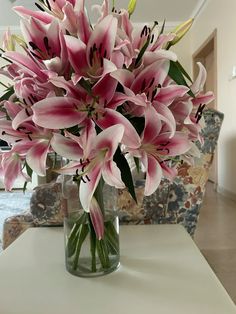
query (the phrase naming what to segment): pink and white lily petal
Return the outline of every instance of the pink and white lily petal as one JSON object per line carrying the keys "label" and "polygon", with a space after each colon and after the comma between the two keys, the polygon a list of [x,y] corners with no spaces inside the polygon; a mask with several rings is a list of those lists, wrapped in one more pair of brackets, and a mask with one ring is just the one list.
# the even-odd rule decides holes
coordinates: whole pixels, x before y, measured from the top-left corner
{"label": "pink and white lily petal", "polygon": [[193,84],[190,87],[191,91],[195,94],[197,94],[201,91],[203,90],[207,75],[205,67],[199,62],[197,62],[197,64],[199,68],[199,72],[197,77]]}
{"label": "pink and white lily petal", "polygon": [[86,57],[86,45],[78,38],[76,38],[72,36],[65,35],[65,40],[68,51],[69,59],[69,61],[77,74],[84,75],[86,74],[86,70],[88,66],[88,65]]}
{"label": "pink and white lily petal", "polygon": [[170,33],[168,34],[162,34],[159,36],[158,37],[156,41],[151,48],[151,51],[155,51],[161,49],[163,49],[165,47],[167,43],[173,40],[176,36],[174,33]]}
{"label": "pink and white lily petal", "polygon": [[7,111],[7,113],[11,119],[15,119],[13,118],[21,111],[22,107],[21,108],[20,104],[13,102],[9,101],[5,101],[4,104],[4,106]]}
{"label": "pink and white lily petal", "polygon": [[104,17],[106,17],[109,13],[109,4],[108,0],[104,0],[102,4],[103,5],[94,5],[92,6],[92,10],[96,12],[97,10],[97,12],[100,16],[98,20],[99,23]]}
{"label": "pink and white lily petal", "polygon": [[163,60],[164,59],[174,61],[174,62],[177,61],[177,55],[173,52],[169,50],[168,50],[161,49],[154,52],[150,52],[150,51],[145,52],[144,56],[143,57],[143,62],[144,66],[147,66],[159,60]]}
{"label": "pink and white lily petal", "polygon": [[86,178],[80,182],[80,186],[79,191],[80,201],[83,208],[86,212],[89,212],[91,203],[92,197],[95,191],[99,181],[100,180],[102,171],[101,170],[101,164],[99,163],[94,166],[94,168],[89,172],[88,177],[88,179]]}
{"label": "pink and white lily petal", "polygon": [[176,167],[171,168],[167,166],[165,162],[162,162],[161,165],[163,176],[171,181],[177,176],[178,172]]}
{"label": "pink and white lily petal", "polygon": [[30,75],[34,76],[38,76],[38,79],[47,80],[47,75],[44,74],[41,70],[38,64],[31,59],[30,57],[23,54],[19,52],[14,51],[14,52],[9,51],[4,54],[4,56],[7,58],[13,61],[13,62],[21,67],[23,67]]}
{"label": "pink and white lily petal", "polygon": [[195,105],[205,104],[209,104],[213,99],[214,101],[215,96],[214,96],[213,92],[210,91],[204,94],[200,94],[196,96],[196,97],[192,99],[192,103]]}
{"label": "pink and white lily petal", "polygon": [[110,109],[107,108],[105,111],[103,116],[96,121],[96,124],[104,130],[105,129],[111,126],[118,124],[120,124],[124,126],[124,134],[121,142],[131,148],[136,148],[140,146],[140,138],[137,132],[133,126],[126,117],[125,117],[120,113],[117,111]]}
{"label": "pink and white lily petal", "polygon": [[75,12],[73,5],[70,3],[68,1],[62,9],[63,13],[64,13],[64,17],[62,21],[62,25],[64,29],[68,31],[71,35],[77,35],[78,27],[78,17],[77,12]]}
{"label": "pink and white lily petal", "polygon": [[94,196],[93,198],[92,196],[89,213],[90,211],[90,216],[97,239],[100,240],[103,238],[104,234],[104,218],[102,212],[98,203]]}
{"label": "pink and white lily petal", "polygon": [[189,90],[189,88],[185,86],[179,85],[168,85],[170,86],[160,88],[159,92],[157,94],[154,99],[159,102],[168,106],[176,99],[179,97],[183,97]]}
{"label": "pink and white lily petal", "polygon": [[18,15],[24,18],[30,19],[28,18],[33,17],[37,19],[46,24],[48,24],[52,22],[53,18],[53,16],[45,12],[35,11],[30,10],[25,8],[26,7],[20,6],[15,6],[13,9]]}
{"label": "pink and white lily petal", "polygon": [[93,143],[95,141],[96,135],[95,125],[93,121],[89,119],[85,119],[81,125],[79,126],[82,128],[80,132],[80,136],[77,136],[72,134],[67,131],[65,131],[65,136],[70,138],[77,143],[82,148],[83,148],[84,159],[87,159],[92,149]]}
{"label": "pink and white lily petal", "polygon": [[13,144],[17,141],[27,137],[27,135],[26,134],[12,128],[12,121],[8,120],[0,120],[0,138],[8,143]]}
{"label": "pink and white lily petal", "polygon": [[158,60],[144,68],[138,75],[135,79],[131,86],[131,90],[132,89],[134,93],[138,93],[142,92],[147,89],[148,90],[155,87],[159,84],[162,85],[164,81],[167,76],[169,70],[169,66],[170,66],[169,60]]}
{"label": "pink and white lily petal", "polygon": [[159,163],[155,158],[150,155],[147,158],[147,162],[146,166],[144,163],[144,165],[146,169],[146,179],[144,193],[145,196],[148,196],[154,193],[158,187],[161,181],[162,175],[162,169]]}
{"label": "pink and white lily petal", "polygon": [[134,73],[130,71],[125,69],[117,69],[117,70],[112,72],[110,75],[114,78],[123,86],[130,88],[135,78]]}
{"label": "pink and white lily petal", "polygon": [[83,121],[86,117],[86,113],[79,111],[80,103],[76,99],[67,97],[52,97],[50,98],[44,99],[36,103],[32,106],[33,114],[33,121],[38,125],[46,128],[53,129],[61,129],[71,127],[78,124]]}
{"label": "pink and white lily petal", "polygon": [[146,110],[145,111],[145,126],[142,137],[144,143],[151,143],[159,134],[162,127],[161,121],[156,111],[152,106],[148,106]]}
{"label": "pink and white lily petal", "polygon": [[27,112],[25,109],[23,109],[19,112],[17,114],[13,120],[12,121],[12,126],[14,130],[17,130],[18,127],[24,123],[30,121],[32,121],[32,111],[30,107],[28,110],[27,108]]}
{"label": "pink and white lily petal", "polygon": [[176,132],[174,136],[170,139],[170,133],[163,133],[158,136],[155,141],[155,145],[160,147],[159,152],[159,154],[165,156],[165,155],[172,156],[180,155],[186,153],[191,147],[190,141],[189,140],[186,134],[182,132]]}
{"label": "pink and white lily petal", "polygon": [[68,97],[72,98],[85,100],[87,95],[87,92],[79,85],[75,86],[73,82],[72,81],[68,81],[62,76],[56,76],[58,77],[53,77],[48,80],[56,87],[62,88],[67,92],[66,95]]}
{"label": "pink and white lily petal", "polygon": [[67,138],[64,136],[58,133],[54,133],[52,138],[50,142],[52,149],[59,155],[71,160],[78,160],[83,157],[83,152],[82,148],[78,145],[78,143],[69,138]]}
{"label": "pink and white lily petal", "polygon": [[[110,102],[110,101],[114,95],[117,85],[117,81],[112,77],[108,74],[103,77],[93,86],[92,91],[95,96],[98,97],[98,102],[102,104],[106,104]],[[105,89],[104,87],[105,85]]]}
{"label": "pink and white lily petal", "polygon": [[98,50],[97,52],[99,53],[100,57],[110,59],[112,52],[114,48],[117,29],[117,19],[112,16],[113,15],[107,15],[101,22],[96,25],[94,30],[89,39],[87,46],[87,62],[93,67],[91,51],[92,53],[95,46]]}
{"label": "pink and white lily petal", "polygon": [[170,109],[166,106],[160,103],[156,105],[154,102],[153,106],[156,110],[161,121],[163,121],[166,125],[166,131],[168,131],[172,134],[170,136],[171,138],[174,134],[176,130],[176,121]]}
{"label": "pink and white lily petal", "polygon": [[30,168],[34,171],[40,176],[45,176],[46,174],[46,162],[47,156],[49,149],[50,144],[48,140],[38,140],[40,141],[36,141],[32,147],[29,150],[26,156],[26,160]]}
{"label": "pink and white lily petal", "polygon": [[119,169],[114,161],[110,160],[111,161],[106,162],[102,170],[102,176],[104,180],[108,185],[113,186],[119,189],[121,189],[125,188],[125,186],[121,178],[121,176],[120,169]]}
{"label": "pink and white lily petal", "polygon": [[22,172],[22,162],[18,154],[15,153],[11,154],[11,153],[8,155],[9,156],[2,159],[2,165],[4,176],[4,184],[6,191],[11,191],[14,185],[14,183],[17,178],[22,179],[26,181],[30,181],[30,178],[24,174]]}
{"label": "pink and white lily petal", "polygon": [[92,147],[92,150],[99,151],[105,151],[104,161],[107,161],[112,159],[118,146],[122,139],[124,134],[125,129],[123,125],[119,124],[117,124],[107,128],[97,135],[96,140],[95,142],[94,140],[94,147]]}

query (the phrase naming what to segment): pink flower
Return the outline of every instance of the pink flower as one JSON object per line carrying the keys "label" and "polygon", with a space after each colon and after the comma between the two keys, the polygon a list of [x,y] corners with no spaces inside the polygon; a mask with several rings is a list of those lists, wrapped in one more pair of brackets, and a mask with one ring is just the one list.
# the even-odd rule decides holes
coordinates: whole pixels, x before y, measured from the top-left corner
{"label": "pink flower", "polygon": [[[76,137],[67,133],[67,136],[74,140],[74,146],[79,147],[83,149],[83,157],[78,156],[78,161],[72,161],[58,172],[69,174],[76,175],[81,178],[79,195],[81,203],[85,211],[89,211],[92,198],[101,177],[104,179],[107,184],[120,188],[124,188],[124,184],[121,179],[120,171],[113,159],[113,157],[120,142],[123,136],[124,131],[124,127],[118,124],[108,128],[97,135],[95,133],[92,125],[89,122],[88,127],[88,131],[85,129],[81,137]],[[67,148],[67,157],[73,158],[73,147]]]}
{"label": "pink flower", "polygon": [[169,158],[186,153],[190,148],[190,143],[187,137],[184,133],[175,132],[173,136],[170,132],[162,132],[162,126],[161,121],[157,113],[153,107],[148,106],[145,112],[145,126],[141,138],[142,142],[140,147],[136,150],[130,151],[133,156],[140,158],[143,164],[146,171],[145,195],[150,195],[155,192],[160,183],[162,176],[164,175],[171,179],[171,175],[177,174],[168,166]]}

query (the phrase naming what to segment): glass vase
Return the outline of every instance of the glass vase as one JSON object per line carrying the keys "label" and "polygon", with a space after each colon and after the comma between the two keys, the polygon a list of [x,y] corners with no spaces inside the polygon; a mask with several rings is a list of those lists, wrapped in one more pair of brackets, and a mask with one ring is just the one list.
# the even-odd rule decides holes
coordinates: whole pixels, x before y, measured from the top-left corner
{"label": "glass vase", "polygon": [[119,244],[119,221],[116,209],[116,204],[117,196],[116,189],[110,187],[106,185],[99,191],[100,195],[98,195],[99,200],[99,204],[102,204],[102,210],[104,225],[104,233],[102,238],[98,240],[91,218],[90,213],[84,211],[81,206],[79,200],[77,183],[72,180],[67,178],[67,182],[63,184],[63,204],[65,216],[64,220],[65,258],[66,268],[71,274],[82,277],[90,277],[104,275],[110,273],[118,268],[120,263]]}

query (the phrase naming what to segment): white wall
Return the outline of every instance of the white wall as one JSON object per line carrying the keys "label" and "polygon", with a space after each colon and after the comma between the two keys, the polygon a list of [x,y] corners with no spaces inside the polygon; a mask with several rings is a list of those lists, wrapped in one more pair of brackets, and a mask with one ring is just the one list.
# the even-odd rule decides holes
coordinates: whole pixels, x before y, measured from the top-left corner
{"label": "white wall", "polygon": [[220,0],[209,0],[208,2],[196,20],[191,31],[191,49],[193,54],[211,34],[217,28],[217,72],[217,90],[218,88],[217,96],[218,110],[222,111],[225,115],[225,117],[218,145],[218,167],[219,179],[218,177],[219,190],[236,196],[236,79],[232,80],[229,80],[233,65],[236,65],[236,0],[228,0],[224,1]]}

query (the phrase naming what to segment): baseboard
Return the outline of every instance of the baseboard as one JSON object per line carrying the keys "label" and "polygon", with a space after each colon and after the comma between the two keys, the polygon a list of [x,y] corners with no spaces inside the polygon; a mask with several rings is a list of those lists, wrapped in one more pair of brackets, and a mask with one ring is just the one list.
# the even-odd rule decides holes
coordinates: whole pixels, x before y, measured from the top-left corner
{"label": "baseboard", "polygon": [[236,202],[236,193],[234,193],[230,191],[227,191],[229,190],[223,188],[218,185],[217,188],[217,192],[222,195],[228,198],[228,199],[232,199],[231,200]]}

